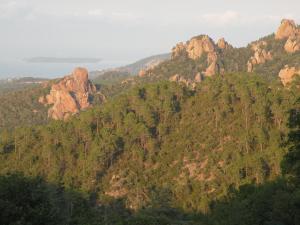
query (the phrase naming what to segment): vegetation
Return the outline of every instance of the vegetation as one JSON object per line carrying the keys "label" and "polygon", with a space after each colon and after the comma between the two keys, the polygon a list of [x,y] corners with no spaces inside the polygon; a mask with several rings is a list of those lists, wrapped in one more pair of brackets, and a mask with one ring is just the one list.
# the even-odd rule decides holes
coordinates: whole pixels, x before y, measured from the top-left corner
{"label": "vegetation", "polygon": [[[67,224],[186,224],[260,224],[299,224],[299,179],[299,93],[296,81],[289,89],[284,89],[278,82],[271,83],[261,76],[244,74],[228,74],[207,79],[193,90],[175,83],[163,82],[139,85],[113,98],[101,107],[95,107],[66,122],[53,121],[43,126],[22,127],[11,130],[2,130],[0,137],[0,171],[5,179],[12,179],[12,182],[34,181],[33,191],[37,177],[41,177],[42,189],[36,191],[42,195],[41,205],[45,204],[47,213]],[[61,204],[70,204],[70,200],[77,207],[73,214],[60,212]],[[48,191],[49,186],[64,190],[59,195],[62,200],[49,203],[56,191]],[[4,194],[7,189],[18,192],[18,189],[6,188],[6,180],[0,183]],[[9,214],[0,218],[11,218],[6,224],[16,224],[12,218],[20,219]],[[7,177],[6,174],[22,172],[25,177]],[[0,201],[11,201],[13,206],[18,199],[6,199],[6,194],[1,196]],[[69,197],[69,189],[82,194]],[[31,195],[24,189],[24,196]],[[81,207],[86,206],[84,214]],[[27,224],[39,224],[34,221]],[[24,211],[25,216],[31,212]]]}
{"label": "vegetation", "polygon": [[271,51],[272,56],[273,56],[272,60],[268,61],[264,64],[256,65],[254,69],[255,72],[264,76],[271,80],[278,76],[279,72],[285,65],[289,65],[291,67],[295,66],[297,67],[299,66],[300,54],[299,52],[292,53],[288,53],[284,50],[284,46],[286,41],[285,39],[281,40],[275,40],[275,38],[274,34],[273,34],[260,39],[259,41],[264,41],[268,44],[264,47],[267,51]]}
{"label": "vegetation", "polygon": [[128,72],[120,71],[109,71],[97,76],[93,79],[93,83],[97,84],[98,85],[111,85],[119,82],[131,76],[130,75]]}
{"label": "vegetation", "polygon": [[27,87],[29,88],[24,88],[20,90],[11,91],[0,94],[0,131],[5,128],[7,129],[11,129],[18,126],[21,126],[37,124],[45,124],[47,121],[47,108],[38,102],[38,98],[50,90],[47,88],[45,89],[41,87]]}
{"label": "vegetation", "polygon": [[41,82],[46,81],[46,79],[40,78],[24,77],[22,78],[17,78],[10,80],[0,80],[0,94],[5,93],[12,91],[22,90],[23,89],[27,88],[34,87],[38,86],[38,83]]}

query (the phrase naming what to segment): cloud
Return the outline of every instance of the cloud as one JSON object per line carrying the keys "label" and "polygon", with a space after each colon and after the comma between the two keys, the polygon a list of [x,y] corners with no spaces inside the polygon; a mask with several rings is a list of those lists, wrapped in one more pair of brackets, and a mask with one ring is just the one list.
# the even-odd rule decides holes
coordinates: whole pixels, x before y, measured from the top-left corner
{"label": "cloud", "polygon": [[5,0],[0,3],[0,18],[5,19],[16,19],[18,18],[28,20],[35,18],[35,11],[34,7],[29,4],[30,3],[26,4],[26,2],[21,0],[17,1],[7,0]]}
{"label": "cloud", "polygon": [[143,17],[132,12],[126,11],[112,11],[112,12],[101,10],[103,9],[92,9],[94,10],[90,10],[85,13],[84,12],[78,15],[84,20],[85,19],[95,19],[118,22],[122,21],[126,22],[131,21],[137,21],[141,19]]}
{"label": "cloud", "polygon": [[102,17],[103,15],[103,10],[101,9],[92,9],[94,10],[89,10],[87,13],[87,15],[92,16],[97,16],[95,17],[100,16]]}

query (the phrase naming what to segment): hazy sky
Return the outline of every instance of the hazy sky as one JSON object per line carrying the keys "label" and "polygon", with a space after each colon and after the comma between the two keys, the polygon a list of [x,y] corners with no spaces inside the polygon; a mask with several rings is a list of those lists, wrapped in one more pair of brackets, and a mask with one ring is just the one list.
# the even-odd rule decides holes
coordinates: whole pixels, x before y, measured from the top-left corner
{"label": "hazy sky", "polygon": [[167,52],[179,41],[185,41],[192,36],[205,33],[215,39],[223,37],[235,46],[242,46],[257,38],[275,31],[282,18],[292,18],[300,23],[300,0],[204,0],[79,0],[0,0],[0,75],[4,73],[13,73],[14,66],[7,66],[5,62],[40,56],[55,57],[96,57],[117,64],[129,62],[150,55]]}

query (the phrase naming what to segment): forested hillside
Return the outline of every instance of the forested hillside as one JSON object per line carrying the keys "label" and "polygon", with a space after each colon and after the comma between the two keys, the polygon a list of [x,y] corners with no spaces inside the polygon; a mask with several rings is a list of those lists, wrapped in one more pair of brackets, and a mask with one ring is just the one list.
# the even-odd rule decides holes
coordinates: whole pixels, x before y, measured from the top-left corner
{"label": "forested hillside", "polygon": [[42,105],[38,101],[39,96],[47,92],[48,90],[47,88],[43,88],[39,86],[33,87],[25,87],[18,90],[13,90],[0,94],[0,130],[6,128],[14,128],[18,126],[22,126],[34,124],[43,124],[47,122],[47,108]]}
{"label": "forested hillside", "polygon": [[[194,90],[176,83],[167,82],[139,85],[112,99],[103,105],[86,111],[66,122],[54,121],[44,126],[38,126],[19,128],[11,132],[2,130],[0,139],[1,159],[0,170],[2,174],[21,172],[27,177],[39,177],[60,190],[65,190],[59,195],[63,204],[72,204],[62,216],[71,224],[293,224],[299,223],[299,190],[298,186],[299,166],[298,130],[299,93],[296,80],[288,90],[278,82],[271,83],[261,76],[244,74],[229,74],[209,78],[196,86]],[[69,191],[81,192],[83,196],[69,195]],[[54,202],[54,209],[58,210],[60,206]],[[86,210],[88,217],[80,210]],[[2,179],[15,179],[8,176]],[[86,202],[82,206],[80,201]]]}
{"label": "forested hillside", "polygon": [[44,85],[8,92],[0,95],[0,224],[10,225],[23,224],[38,225],[42,224],[97,225],[193,225],[293,225],[300,224],[300,98],[299,85],[300,29],[292,20],[283,20],[276,33],[257,40],[242,48],[234,48],[222,38],[216,42],[206,35],[199,35],[184,43],[178,43],[172,50],[171,59],[142,70],[137,77],[125,72],[112,71],[95,80],[97,86],[90,82],[86,68],[77,68],[70,74],[61,79],[51,81]]}

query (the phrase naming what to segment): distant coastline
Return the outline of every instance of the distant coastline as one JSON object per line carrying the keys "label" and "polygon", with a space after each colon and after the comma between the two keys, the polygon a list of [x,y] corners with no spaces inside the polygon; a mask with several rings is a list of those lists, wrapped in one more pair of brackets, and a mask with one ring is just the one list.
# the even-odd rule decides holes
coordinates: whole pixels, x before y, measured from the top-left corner
{"label": "distant coastline", "polygon": [[94,63],[72,62],[67,63],[55,62],[50,63],[44,62],[38,62],[32,63],[28,62],[23,59],[7,59],[5,60],[0,60],[0,79],[16,78],[25,77],[35,77],[50,78],[50,79],[54,78],[61,77],[69,73],[73,69],[78,66],[88,68],[89,71],[93,71],[114,68],[126,65],[130,63],[135,60],[104,60]]}

